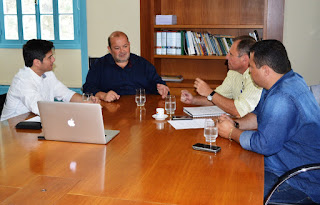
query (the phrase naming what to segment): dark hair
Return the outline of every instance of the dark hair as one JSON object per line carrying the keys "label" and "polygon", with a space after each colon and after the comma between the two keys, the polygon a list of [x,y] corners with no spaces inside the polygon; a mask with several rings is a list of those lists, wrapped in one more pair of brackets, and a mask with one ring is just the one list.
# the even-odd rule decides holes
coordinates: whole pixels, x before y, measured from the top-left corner
{"label": "dark hair", "polygon": [[233,39],[233,42],[238,41],[239,41],[237,48],[237,50],[239,54],[239,56],[247,55],[250,56],[250,49],[256,42],[256,40],[250,36],[246,35],[242,35],[244,36],[240,36]]}
{"label": "dark hair", "polygon": [[32,67],[33,64],[33,60],[36,59],[40,60],[42,63],[43,59],[48,52],[54,48],[54,46],[52,42],[44,40],[36,39],[31,39],[33,40],[29,40],[23,47],[23,57],[25,62],[25,66],[30,67]]}
{"label": "dark hair", "polygon": [[110,48],[111,50],[111,38],[116,37],[121,37],[119,36],[124,35],[127,39],[129,43],[129,41],[128,37],[124,32],[118,31],[114,31],[113,34],[112,32],[108,38],[108,45]]}
{"label": "dark hair", "polygon": [[257,68],[259,68],[264,65],[266,65],[273,69],[276,73],[283,74],[288,73],[291,69],[291,64],[284,46],[280,41],[276,40],[265,40],[258,42],[251,47],[250,52],[254,53],[254,64],[255,62]]}

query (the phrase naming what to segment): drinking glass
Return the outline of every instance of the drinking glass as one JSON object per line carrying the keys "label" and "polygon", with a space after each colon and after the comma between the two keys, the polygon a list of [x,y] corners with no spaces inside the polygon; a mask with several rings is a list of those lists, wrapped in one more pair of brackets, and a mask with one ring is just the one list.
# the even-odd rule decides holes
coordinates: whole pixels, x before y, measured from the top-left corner
{"label": "drinking glass", "polygon": [[144,106],[146,101],[145,89],[141,88],[137,89],[136,90],[135,101],[137,104],[137,106]]}
{"label": "drinking glass", "polygon": [[210,119],[206,119],[205,121],[204,130],[204,137],[206,138],[206,142],[209,142],[211,144],[212,142],[216,142],[216,138],[218,137],[218,130],[217,125],[214,120]]}
{"label": "drinking glass", "polygon": [[165,109],[167,114],[172,115],[175,113],[176,107],[176,100],[175,96],[171,95],[167,95],[167,97],[165,99]]}
{"label": "drinking glass", "polygon": [[92,100],[91,98],[93,95],[93,93],[83,93],[82,96],[82,100],[86,102],[88,102]]}

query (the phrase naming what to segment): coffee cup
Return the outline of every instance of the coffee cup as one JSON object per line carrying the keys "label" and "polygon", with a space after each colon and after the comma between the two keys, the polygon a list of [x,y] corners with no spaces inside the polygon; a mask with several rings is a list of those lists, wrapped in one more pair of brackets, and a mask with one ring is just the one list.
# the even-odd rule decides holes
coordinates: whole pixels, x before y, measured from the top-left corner
{"label": "coffee cup", "polygon": [[164,115],[164,108],[156,108],[156,113],[157,117],[163,117]]}

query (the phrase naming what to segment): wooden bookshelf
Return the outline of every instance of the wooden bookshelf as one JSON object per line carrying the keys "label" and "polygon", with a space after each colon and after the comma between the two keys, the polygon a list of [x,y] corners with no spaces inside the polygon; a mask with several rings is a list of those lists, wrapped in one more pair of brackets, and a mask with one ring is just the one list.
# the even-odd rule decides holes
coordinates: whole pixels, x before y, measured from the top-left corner
{"label": "wooden bookshelf", "polygon": [[[221,84],[228,71],[225,56],[208,56],[166,55],[155,55],[155,32],[165,30],[172,30],[176,31],[183,30],[189,30],[199,32],[209,32],[213,34],[222,34],[235,36],[246,35],[256,29],[260,37],[264,39],[277,39],[282,41],[283,33],[283,24],[284,0],[258,0],[254,1],[250,0],[196,0],[140,0],[141,55],[155,65],[157,72],[161,75],[182,75],[185,80],[180,83],[167,83],[174,94],[179,94],[181,89],[193,90],[193,83],[195,78],[199,77],[209,83],[213,88]],[[155,25],[155,16],[160,14],[165,15],[177,15],[177,25]]]}

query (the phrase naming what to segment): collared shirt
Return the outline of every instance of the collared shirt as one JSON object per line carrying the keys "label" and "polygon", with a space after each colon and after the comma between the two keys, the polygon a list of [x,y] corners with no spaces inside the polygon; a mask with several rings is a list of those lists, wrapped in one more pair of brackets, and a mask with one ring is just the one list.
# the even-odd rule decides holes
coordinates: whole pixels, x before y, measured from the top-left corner
{"label": "collared shirt", "polygon": [[241,117],[242,117],[251,112],[252,112],[257,105],[260,99],[262,88],[256,86],[252,80],[248,69],[242,74],[236,71],[230,70],[228,71],[227,76],[221,85],[216,88],[215,92],[216,92],[225,97],[230,99],[234,99],[234,103],[237,110]]}
{"label": "collared shirt", "polygon": [[[280,176],[289,170],[305,164],[320,163],[320,108],[311,92],[302,77],[298,74],[290,71],[280,79],[268,90],[263,89],[260,102],[253,113],[257,116],[258,131],[244,131],[240,137],[240,143],[243,148],[249,150],[265,155],[265,170]],[[309,172],[295,176],[288,181],[291,186],[304,192],[316,202],[320,203],[320,172]]]}
{"label": "collared shirt", "polygon": [[86,82],[83,87],[84,92],[89,92],[95,94],[100,91],[108,93],[111,89],[120,95],[134,95],[137,88],[143,88],[146,90],[146,94],[158,94],[157,87],[157,83],[166,85],[166,84],[157,73],[155,67],[148,61],[141,57],[131,53],[130,55],[129,62],[124,68],[119,67],[115,62],[111,54],[107,54],[94,62],[89,71],[86,80]]}
{"label": "collared shirt", "polygon": [[28,67],[24,67],[16,74],[7,93],[6,102],[3,109],[1,117],[1,121],[29,112],[32,112],[39,115],[39,112],[37,104],[38,101],[54,101],[54,99],[65,101],[70,101],[75,92],[69,89],[56,78],[55,74],[51,71],[47,72],[41,76],[38,76],[32,69]]}

